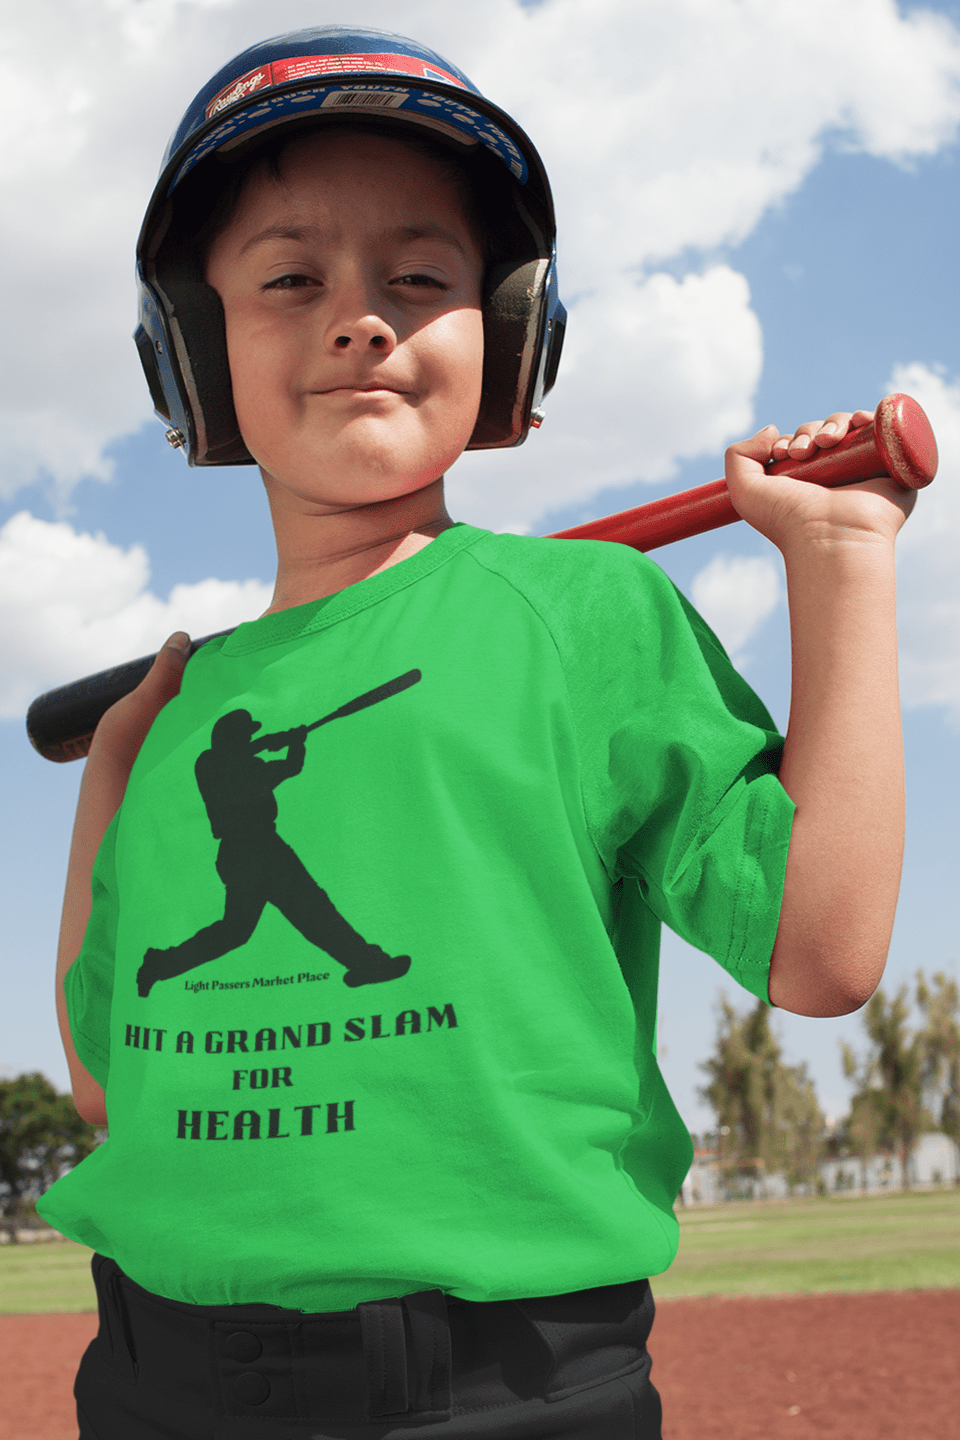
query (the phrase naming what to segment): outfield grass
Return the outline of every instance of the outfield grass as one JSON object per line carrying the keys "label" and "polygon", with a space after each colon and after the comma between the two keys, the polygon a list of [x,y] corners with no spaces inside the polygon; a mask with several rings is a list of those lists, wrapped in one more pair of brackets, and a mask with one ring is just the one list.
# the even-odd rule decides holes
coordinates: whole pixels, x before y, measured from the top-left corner
{"label": "outfield grass", "polygon": [[[743,1203],[680,1210],[680,1254],[669,1272],[653,1280],[656,1298],[714,1295],[772,1295],[790,1293],[960,1287],[960,1189],[879,1196]],[[71,1242],[0,1246],[0,1313],[94,1310],[96,1305],[89,1267],[91,1251]]]}
{"label": "outfield grass", "polygon": [[53,1312],[97,1310],[96,1299],[90,1269],[91,1250],[69,1241],[6,1245],[0,1248],[0,1313]]}
{"label": "outfield grass", "polygon": [[655,1297],[721,1295],[769,1295],[790,1293],[960,1287],[960,1189],[852,1198],[831,1197],[780,1202],[740,1203],[680,1210],[680,1251],[672,1268],[653,1282]]}

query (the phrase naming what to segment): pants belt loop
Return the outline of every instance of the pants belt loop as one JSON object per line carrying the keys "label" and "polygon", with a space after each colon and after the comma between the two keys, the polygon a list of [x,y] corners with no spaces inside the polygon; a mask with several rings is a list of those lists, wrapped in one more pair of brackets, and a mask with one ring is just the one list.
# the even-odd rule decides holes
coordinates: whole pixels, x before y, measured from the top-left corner
{"label": "pants belt loop", "polygon": [[558,1332],[557,1327],[538,1315],[536,1300],[513,1300],[514,1306],[519,1310],[544,1346],[549,1355],[550,1369],[543,1397],[549,1402],[564,1394],[564,1388],[557,1378],[561,1365],[559,1349],[562,1345],[562,1335]]}
{"label": "pants belt loop", "polygon": [[410,1410],[407,1380],[407,1360],[402,1301],[398,1296],[380,1301],[360,1303],[355,1307],[360,1320],[362,1343],[367,1372],[369,1418],[373,1420],[406,1413]]}
{"label": "pants belt loop", "polygon": [[452,1414],[451,1379],[452,1364],[451,1341],[445,1294],[439,1288],[403,1296],[409,1324],[412,1342],[417,1362],[416,1371],[417,1391],[414,1403],[414,1410],[435,1419],[450,1419]]}

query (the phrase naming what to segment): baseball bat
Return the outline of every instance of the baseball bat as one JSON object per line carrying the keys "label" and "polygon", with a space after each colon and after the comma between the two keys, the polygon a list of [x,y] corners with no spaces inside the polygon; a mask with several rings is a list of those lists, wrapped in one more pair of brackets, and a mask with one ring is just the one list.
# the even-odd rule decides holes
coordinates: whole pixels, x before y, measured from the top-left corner
{"label": "baseball bat", "polygon": [[[413,669],[376,687],[347,702],[320,719],[302,728],[305,735],[337,719],[346,717],[385,700],[419,682],[423,673],[418,669]],[[267,736],[252,745],[253,751],[268,747],[268,741],[284,740],[293,731],[286,731],[274,736]]]}
{"label": "baseball bat", "polygon": [[[836,446],[816,450],[809,459],[777,461],[766,466],[769,474],[797,477],[826,486],[838,486],[888,475],[906,489],[922,489],[934,479],[937,467],[937,446],[929,421],[919,404],[906,394],[892,394],[880,401],[873,421],[848,433]],[[156,655],[148,655],[43,694],[33,701],[27,713],[27,732],[33,746],[43,757],[59,763],[85,757],[96,726],[105,711],[143,680]],[[598,539],[627,545],[644,552],[739,520],[723,479],[717,481],[562,531],[545,538]],[[231,633],[229,629],[191,642],[191,654],[212,639]]]}
{"label": "baseball bat", "polygon": [[306,727],[307,734],[338,718],[346,717],[385,700],[419,682],[423,673],[418,669],[411,670],[366,692],[341,706],[337,709]]}
{"label": "baseball bat", "polygon": [[[849,432],[836,446],[816,450],[809,459],[776,461],[767,465],[767,474],[792,476],[831,488],[888,475],[905,489],[920,489],[930,484],[936,474],[938,459],[935,437],[926,414],[915,400],[904,394],[890,394],[879,403],[872,422]],[[626,544],[644,552],[740,520],[722,479],[557,533],[552,538],[600,539]]]}

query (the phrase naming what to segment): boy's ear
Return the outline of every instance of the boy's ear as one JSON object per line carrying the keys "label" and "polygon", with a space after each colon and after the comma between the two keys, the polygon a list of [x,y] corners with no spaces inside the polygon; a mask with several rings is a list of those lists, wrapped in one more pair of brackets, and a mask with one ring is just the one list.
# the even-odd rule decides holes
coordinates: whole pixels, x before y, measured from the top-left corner
{"label": "boy's ear", "polygon": [[163,288],[168,304],[168,318],[195,426],[194,464],[220,465],[254,463],[240,433],[232,397],[223,308],[218,292],[203,281],[169,279]]}
{"label": "boy's ear", "polygon": [[522,442],[529,424],[536,376],[533,369],[541,346],[546,319],[549,260],[541,257],[518,264],[515,260],[492,268],[486,280],[483,305],[484,349],[481,407],[467,449],[509,447]]}

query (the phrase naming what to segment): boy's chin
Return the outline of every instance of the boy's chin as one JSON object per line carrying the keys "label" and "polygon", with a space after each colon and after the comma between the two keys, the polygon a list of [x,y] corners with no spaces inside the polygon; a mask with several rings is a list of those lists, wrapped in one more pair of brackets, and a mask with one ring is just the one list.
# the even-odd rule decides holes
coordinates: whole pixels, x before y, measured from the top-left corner
{"label": "boy's chin", "polygon": [[414,495],[436,483],[462,454],[468,439],[459,437],[445,444],[410,446],[394,443],[359,446],[311,446],[294,455],[279,456],[273,462],[266,456],[258,457],[260,471],[269,495],[313,506],[330,506],[334,509],[399,501]]}
{"label": "boy's chin", "polygon": [[462,454],[472,434],[476,417],[470,406],[448,406],[446,414],[436,414],[437,409],[406,407],[396,413],[355,415],[345,423],[330,423],[331,417],[322,413],[305,424],[293,424],[288,430],[273,425],[252,436],[243,428],[248,447],[259,463],[262,473],[304,498],[333,503],[378,503],[420,490],[442,476]]}
{"label": "boy's chin", "polygon": [[362,467],[345,472],[341,467],[334,476],[328,466],[319,462],[305,474],[274,473],[261,464],[259,468],[268,496],[284,508],[312,514],[337,513],[362,507],[382,506],[410,501],[442,480],[446,470],[460,452],[456,452],[446,464],[438,457],[411,476],[409,470],[395,471],[382,466],[378,468]]}

